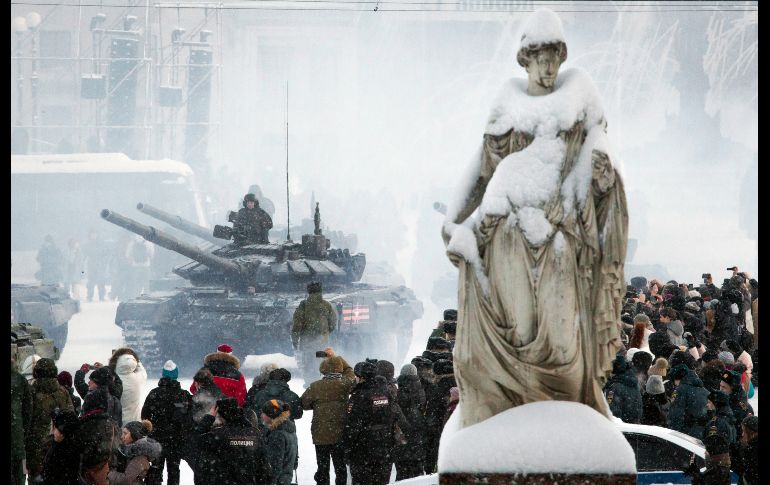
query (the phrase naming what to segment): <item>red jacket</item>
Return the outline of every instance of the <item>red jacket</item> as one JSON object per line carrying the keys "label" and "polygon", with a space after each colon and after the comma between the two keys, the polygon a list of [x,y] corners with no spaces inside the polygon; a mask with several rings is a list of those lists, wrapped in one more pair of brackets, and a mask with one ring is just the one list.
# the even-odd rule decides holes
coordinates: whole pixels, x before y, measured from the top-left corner
{"label": "red jacket", "polygon": [[[243,374],[238,370],[240,366],[240,362],[237,357],[227,353],[219,352],[214,352],[206,356],[204,360],[204,367],[209,369],[212,373],[214,377],[214,382],[219,388],[225,396],[236,398],[239,406],[243,406],[247,393],[246,383]],[[190,392],[194,395],[197,391],[197,387],[194,381],[190,388]]]}

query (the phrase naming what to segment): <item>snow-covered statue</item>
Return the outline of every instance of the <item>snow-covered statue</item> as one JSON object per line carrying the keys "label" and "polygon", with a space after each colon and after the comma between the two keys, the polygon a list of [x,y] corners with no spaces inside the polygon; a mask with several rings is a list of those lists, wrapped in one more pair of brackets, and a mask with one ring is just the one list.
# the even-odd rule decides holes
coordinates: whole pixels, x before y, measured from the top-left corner
{"label": "snow-covered statue", "polygon": [[460,427],[467,427],[510,408],[535,401],[554,400],[581,402],[609,416],[602,390],[619,345],[618,319],[625,290],[623,271],[626,250],[628,217],[623,182],[612,164],[613,156],[605,133],[606,125],[598,93],[588,74],[579,68],[558,72],[568,53],[560,19],[551,10],[539,10],[528,19],[516,60],[528,72],[528,80],[514,78],[505,83],[491,113],[480,148],[473,161],[473,172],[460,189],[454,205],[449,207],[442,232],[450,259],[459,269],[459,316],[454,355],[455,374],[461,391]]}

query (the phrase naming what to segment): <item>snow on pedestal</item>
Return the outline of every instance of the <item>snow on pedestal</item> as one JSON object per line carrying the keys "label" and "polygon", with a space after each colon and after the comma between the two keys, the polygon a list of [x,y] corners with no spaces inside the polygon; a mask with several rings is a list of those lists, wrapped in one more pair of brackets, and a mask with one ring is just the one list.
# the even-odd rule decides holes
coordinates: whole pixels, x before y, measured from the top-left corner
{"label": "snow on pedestal", "polygon": [[593,483],[636,483],[636,468],[634,452],[622,434],[609,419],[584,404],[564,401],[541,401],[515,407],[467,428],[459,429],[459,413],[457,408],[446,425],[441,437],[438,461],[440,484],[471,483],[483,479],[490,483],[505,483],[515,476],[524,481],[515,483],[582,483],[587,480]]}

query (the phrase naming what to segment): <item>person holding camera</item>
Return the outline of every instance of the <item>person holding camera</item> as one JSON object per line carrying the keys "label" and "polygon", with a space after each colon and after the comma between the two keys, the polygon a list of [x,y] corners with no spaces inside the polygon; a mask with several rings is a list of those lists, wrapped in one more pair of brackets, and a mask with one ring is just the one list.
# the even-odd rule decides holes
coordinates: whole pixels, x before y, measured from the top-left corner
{"label": "person holding camera", "polygon": [[322,286],[320,282],[312,282],[307,285],[308,297],[300,303],[293,315],[293,324],[291,337],[295,353],[299,358],[299,366],[304,382],[303,387],[307,388],[316,375],[316,359],[315,354],[318,350],[329,346],[329,336],[336,327],[337,315],[333,306],[322,297]]}
{"label": "person holding camera", "polygon": [[356,383],[355,375],[352,368],[341,356],[337,356],[331,348],[327,348],[324,352],[326,356],[320,363],[319,368],[322,378],[311,383],[301,397],[301,403],[304,410],[313,410],[311,428],[312,439],[316,452],[317,470],[314,476],[317,485],[329,485],[330,481],[329,473],[330,461],[334,464],[336,485],[344,485],[347,480],[347,471],[344,459],[344,450],[341,443],[341,437],[347,401],[351,391]]}

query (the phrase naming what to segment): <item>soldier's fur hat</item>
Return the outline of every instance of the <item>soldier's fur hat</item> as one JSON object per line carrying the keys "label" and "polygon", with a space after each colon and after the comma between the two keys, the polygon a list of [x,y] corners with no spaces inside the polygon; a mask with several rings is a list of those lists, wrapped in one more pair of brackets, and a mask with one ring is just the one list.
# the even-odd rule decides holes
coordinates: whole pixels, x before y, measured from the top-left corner
{"label": "soldier's fur hat", "polygon": [[321,282],[312,282],[307,285],[307,292],[311,294],[314,293],[321,293],[322,289],[322,285]]}

